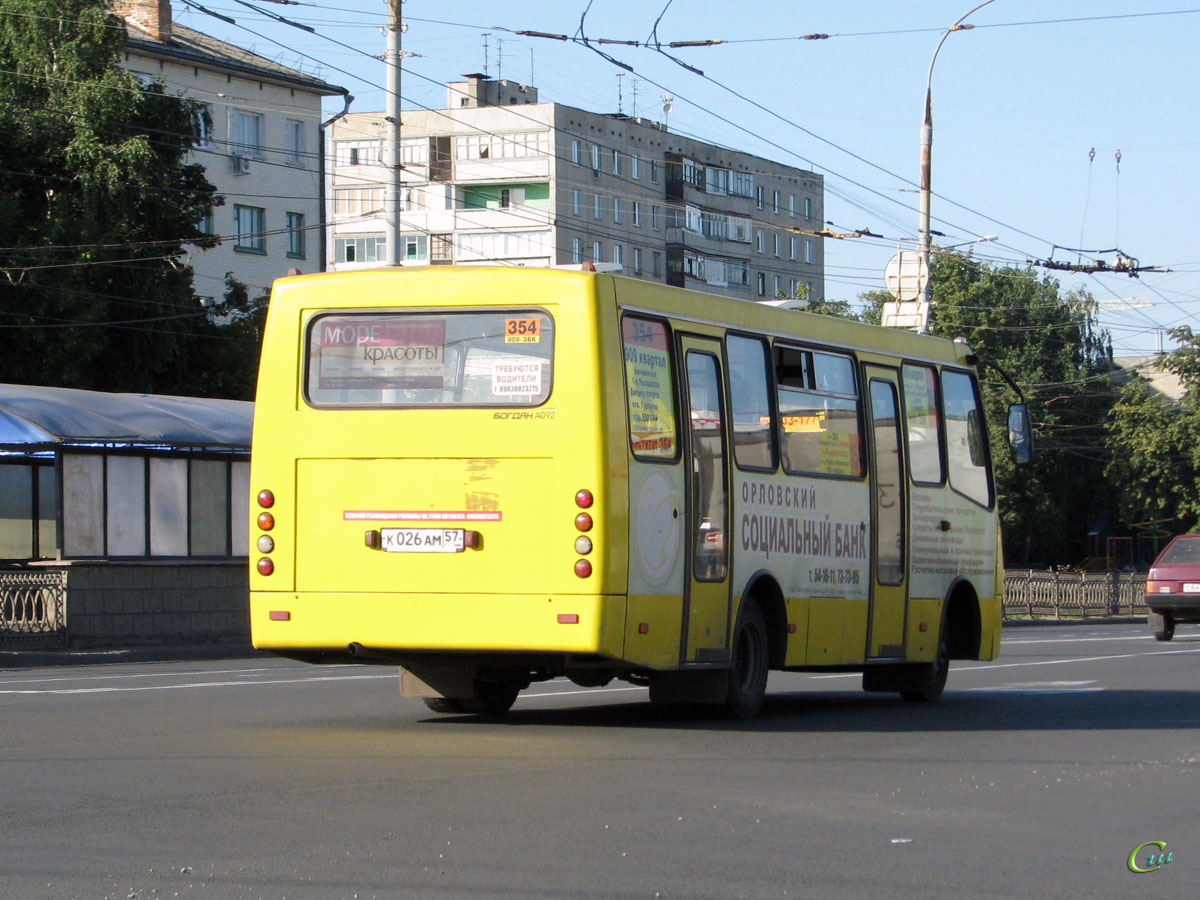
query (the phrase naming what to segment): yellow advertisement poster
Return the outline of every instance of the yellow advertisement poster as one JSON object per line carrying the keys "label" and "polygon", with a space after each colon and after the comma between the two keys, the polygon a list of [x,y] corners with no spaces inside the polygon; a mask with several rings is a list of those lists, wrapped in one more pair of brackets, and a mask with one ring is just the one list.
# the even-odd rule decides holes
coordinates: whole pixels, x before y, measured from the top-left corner
{"label": "yellow advertisement poster", "polygon": [[626,317],[622,325],[632,451],[639,457],[672,458],[675,454],[676,427],[669,346],[664,324]]}

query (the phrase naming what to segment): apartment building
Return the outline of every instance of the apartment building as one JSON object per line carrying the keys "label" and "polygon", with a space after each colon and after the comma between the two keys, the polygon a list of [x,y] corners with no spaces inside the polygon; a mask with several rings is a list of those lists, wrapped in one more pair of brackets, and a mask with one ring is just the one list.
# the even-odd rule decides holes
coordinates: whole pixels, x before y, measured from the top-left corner
{"label": "apartment building", "polygon": [[221,298],[227,273],[248,286],[251,298],[267,292],[273,280],[295,269],[306,274],[324,269],[322,124],[322,97],[340,95],[349,99],[345,89],[172,22],[170,0],[113,0],[113,11],[125,20],[128,36],[122,66],[145,81],[162,80],[168,91],[206,104],[212,126],[203,129],[193,156],[224,201],[201,227],[223,239],[216,248],[201,252],[197,247],[188,260],[194,271],[197,296]]}
{"label": "apartment building", "polygon": [[[594,262],[617,263],[626,275],[755,301],[794,296],[801,284],[815,296],[823,296],[822,177],[812,172],[672,133],[658,123],[641,118],[594,113],[555,103],[540,103],[536,88],[474,74],[448,85],[445,109],[403,111],[401,130],[401,189],[399,199],[403,265],[488,264],[543,266]],[[384,197],[390,171],[383,163],[384,113],[352,113],[327,128],[330,270],[385,265]]]}

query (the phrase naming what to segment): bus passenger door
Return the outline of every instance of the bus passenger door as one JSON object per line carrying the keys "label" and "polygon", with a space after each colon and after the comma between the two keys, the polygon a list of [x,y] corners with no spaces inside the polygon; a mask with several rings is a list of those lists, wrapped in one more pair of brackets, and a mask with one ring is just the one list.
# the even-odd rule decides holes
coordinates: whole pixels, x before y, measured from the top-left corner
{"label": "bus passenger door", "polygon": [[905,656],[907,533],[907,489],[902,453],[901,419],[899,409],[897,374],[894,370],[867,366],[865,372],[868,384],[869,412],[871,503],[873,524],[871,597],[868,620],[867,658],[896,658]]}
{"label": "bus passenger door", "polygon": [[727,452],[720,342],[683,335],[680,342],[683,357],[688,414],[685,451],[687,486],[685,537],[688,549],[681,662],[728,662],[729,599],[729,520]]}

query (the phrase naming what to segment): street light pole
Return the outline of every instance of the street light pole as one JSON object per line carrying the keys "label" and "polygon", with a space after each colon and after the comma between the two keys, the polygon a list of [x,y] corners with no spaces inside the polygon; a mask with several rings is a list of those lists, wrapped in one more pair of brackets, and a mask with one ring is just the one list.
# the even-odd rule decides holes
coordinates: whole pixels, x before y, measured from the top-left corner
{"label": "street light pole", "polygon": [[383,163],[388,173],[384,190],[385,234],[387,266],[399,266],[401,261],[400,202],[402,187],[402,173],[400,153],[401,109],[401,36],[403,29],[401,14],[402,0],[388,0],[387,38],[385,58],[386,70],[386,125],[384,141]]}
{"label": "street light pole", "polygon": [[962,25],[963,21],[979,9],[994,1],[984,0],[962,16],[942,34],[929,64],[920,139],[921,165],[919,207],[918,252],[921,268],[924,273],[919,304],[922,323],[918,330],[922,333],[929,333],[929,311],[932,300],[930,283],[931,231],[930,201],[931,195],[931,157],[933,128],[932,113],[932,76],[938,53],[951,32],[972,28],[972,25]]}

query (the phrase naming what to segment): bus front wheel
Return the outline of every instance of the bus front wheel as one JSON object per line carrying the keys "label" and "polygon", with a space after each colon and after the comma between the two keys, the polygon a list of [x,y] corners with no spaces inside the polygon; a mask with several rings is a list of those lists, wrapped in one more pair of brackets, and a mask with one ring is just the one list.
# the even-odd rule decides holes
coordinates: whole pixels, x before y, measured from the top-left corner
{"label": "bus front wheel", "polygon": [[765,619],[757,602],[748,598],[743,603],[734,632],[731,663],[728,675],[728,687],[725,707],[731,714],[741,719],[749,719],[759,711],[765,695],[769,665],[769,644]]}
{"label": "bus front wheel", "polygon": [[899,691],[902,699],[909,702],[930,702],[939,698],[943,692],[946,684],[950,665],[949,640],[945,621],[942,622],[935,661],[916,665],[916,682]]}

